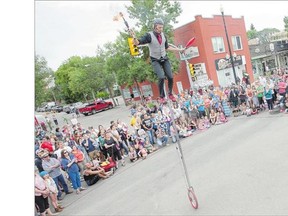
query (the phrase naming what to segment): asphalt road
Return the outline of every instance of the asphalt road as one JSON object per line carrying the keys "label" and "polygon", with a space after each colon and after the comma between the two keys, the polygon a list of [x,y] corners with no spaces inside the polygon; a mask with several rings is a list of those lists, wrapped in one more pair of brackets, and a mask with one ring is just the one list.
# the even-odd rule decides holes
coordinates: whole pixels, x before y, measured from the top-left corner
{"label": "asphalt road", "polygon": [[[281,114],[271,115],[267,112],[251,117],[242,116],[235,118],[230,118],[228,123],[221,125],[214,126],[206,131],[200,132],[188,138],[180,140],[182,145],[190,179],[196,193],[200,209],[194,210],[191,206],[187,196],[187,188],[183,169],[174,143],[148,156],[147,160],[141,160],[134,163],[127,162],[126,166],[121,168],[109,179],[98,182],[79,195],[73,194],[66,196],[62,202],[66,209],[59,215],[163,215],[288,215],[288,177],[287,173],[288,165],[287,153],[288,149],[288,138],[287,134],[288,124],[288,114]],[[108,127],[110,120],[120,118],[127,122],[130,118],[127,107],[120,106],[111,110],[105,111],[89,117],[80,117],[78,121],[85,126],[103,124]]]}

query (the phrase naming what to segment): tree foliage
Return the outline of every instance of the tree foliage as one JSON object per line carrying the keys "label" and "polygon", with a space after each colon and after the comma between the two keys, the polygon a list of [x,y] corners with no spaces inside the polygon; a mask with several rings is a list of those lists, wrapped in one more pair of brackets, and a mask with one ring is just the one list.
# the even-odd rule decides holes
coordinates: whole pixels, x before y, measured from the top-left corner
{"label": "tree foliage", "polygon": [[105,61],[100,57],[84,57],[74,56],[65,61],[59,68],[55,73],[56,83],[61,87],[65,101],[69,103],[77,101],[81,101],[89,99],[95,99],[95,94],[99,91],[104,89],[106,85],[104,81],[105,69]]}
{"label": "tree foliage", "polygon": [[286,16],[283,18],[285,31],[287,31],[288,33],[288,16]]}
{"label": "tree foliage", "polygon": [[45,58],[38,55],[36,55],[34,60],[35,62],[35,72],[34,70],[35,76],[35,97],[34,99],[35,107],[39,107],[43,102],[54,100],[51,93],[48,88],[49,82],[51,82],[52,76],[53,78],[53,73],[52,69],[47,66],[47,62]]}

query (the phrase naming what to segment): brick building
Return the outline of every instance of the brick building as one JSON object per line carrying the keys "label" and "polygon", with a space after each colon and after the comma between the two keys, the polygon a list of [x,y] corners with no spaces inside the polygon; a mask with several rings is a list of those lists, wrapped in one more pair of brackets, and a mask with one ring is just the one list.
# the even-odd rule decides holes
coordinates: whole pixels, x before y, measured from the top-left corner
{"label": "brick building", "polygon": [[[227,86],[234,82],[234,75],[230,60],[229,50],[224,27],[223,20],[221,15],[216,15],[211,18],[204,18],[200,15],[195,16],[195,20],[175,29],[174,32],[174,44],[178,46],[184,46],[190,38],[195,37],[196,39],[192,47],[188,48],[183,55],[177,55],[181,58],[181,63],[178,74],[174,76],[174,86],[173,91],[177,94],[183,90],[188,89],[191,87],[202,87],[207,86],[212,83],[216,86]],[[237,78],[242,79],[244,73],[248,73],[251,81],[254,80],[248,43],[245,26],[244,17],[238,18],[232,18],[232,16],[225,16],[225,21],[234,62],[235,71]],[[139,85],[145,97],[150,94],[154,99],[159,96],[158,92],[157,83],[144,82]],[[136,87],[128,89],[122,89],[124,98],[129,98],[132,92],[136,99],[139,95]],[[188,63],[193,64],[195,73],[197,78],[191,77],[187,64]]]}

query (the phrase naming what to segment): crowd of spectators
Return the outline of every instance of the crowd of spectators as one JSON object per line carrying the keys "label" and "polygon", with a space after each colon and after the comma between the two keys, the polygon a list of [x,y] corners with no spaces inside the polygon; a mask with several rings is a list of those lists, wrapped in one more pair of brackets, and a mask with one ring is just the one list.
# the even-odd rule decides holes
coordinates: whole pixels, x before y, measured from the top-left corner
{"label": "crowd of spectators", "polygon": [[[287,76],[280,73],[267,77],[261,77],[251,84],[248,80],[223,88],[212,86],[195,90],[187,90],[178,95],[177,102],[171,102],[171,110],[167,103],[160,104],[150,99],[144,104],[131,105],[130,112],[131,118],[130,122],[124,122],[119,119],[109,122],[109,127],[97,125],[84,128],[79,122],[75,124],[65,124],[61,128],[54,118],[56,128],[54,133],[50,133],[40,126],[35,129],[35,173],[35,203],[41,215],[49,214],[53,215],[47,204],[48,197],[57,213],[64,209],[57,203],[63,199],[63,193],[72,194],[71,186],[77,195],[86,189],[81,185],[83,181],[89,187],[102,179],[106,179],[115,173],[120,166],[125,166],[126,162],[133,163],[138,160],[145,160],[151,153],[177,141],[178,135],[180,139],[192,136],[197,131],[204,131],[215,125],[225,124],[230,117],[242,115],[249,117],[260,112],[287,112],[288,80]],[[55,182],[55,187],[48,194],[54,194],[58,196],[47,196],[47,179],[52,186]],[[172,111],[175,122],[172,121]],[[43,177],[44,183],[39,181]]]}

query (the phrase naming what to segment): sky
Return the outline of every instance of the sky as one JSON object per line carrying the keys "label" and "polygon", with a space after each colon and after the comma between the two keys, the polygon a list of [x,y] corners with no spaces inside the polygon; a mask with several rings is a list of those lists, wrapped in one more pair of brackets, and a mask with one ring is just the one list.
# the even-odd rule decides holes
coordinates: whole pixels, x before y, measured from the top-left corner
{"label": "sky", "polygon": [[[121,11],[129,24],[132,28],[134,21],[129,19],[125,6],[132,4],[128,1],[35,1],[35,53],[44,57],[47,61],[49,67],[56,71],[61,64],[70,57],[74,55],[83,56],[95,56],[95,51],[97,47],[109,42],[113,42],[119,34],[119,32],[124,30],[125,26],[123,21],[112,21],[113,17]],[[225,15],[231,15],[236,18],[243,16],[245,21],[247,31],[252,23],[258,31],[264,28],[276,28],[280,30],[284,30],[284,16],[288,16],[288,1],[180,1],[183,12],[177,19],[178,23],[173,26],[176,28],[194,20],[194,15],[201,15],[204,17],[210,17],[221,14],[220,10],[221,4]]]}

